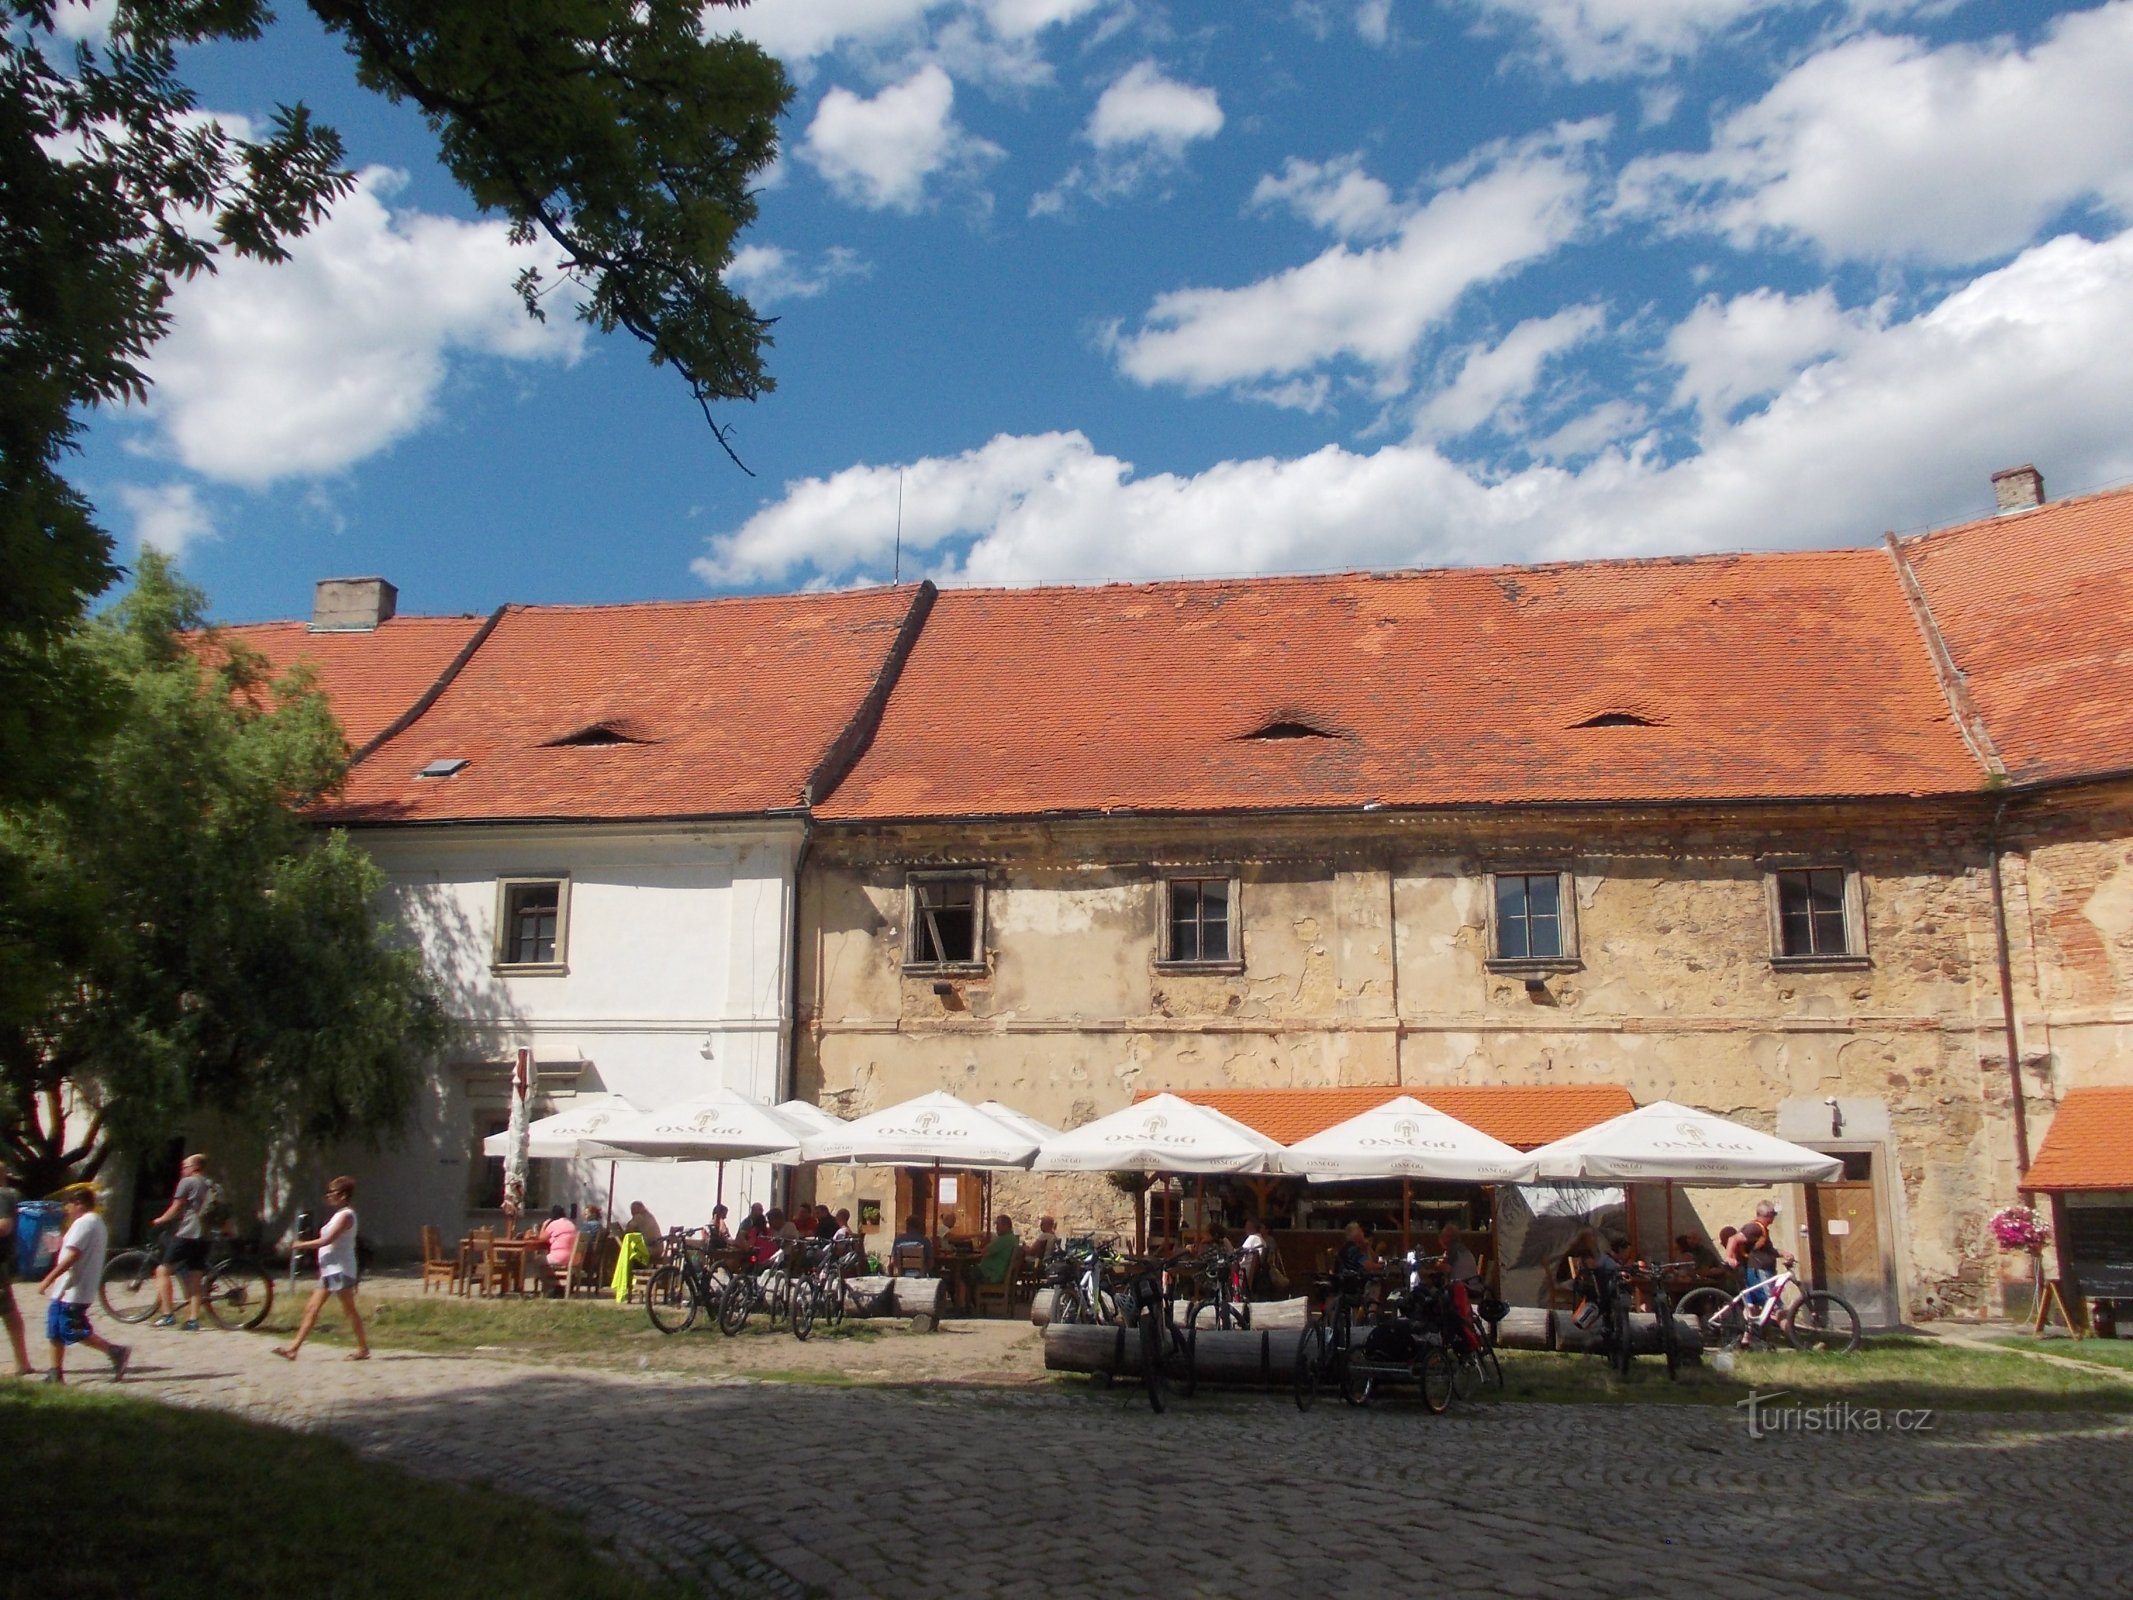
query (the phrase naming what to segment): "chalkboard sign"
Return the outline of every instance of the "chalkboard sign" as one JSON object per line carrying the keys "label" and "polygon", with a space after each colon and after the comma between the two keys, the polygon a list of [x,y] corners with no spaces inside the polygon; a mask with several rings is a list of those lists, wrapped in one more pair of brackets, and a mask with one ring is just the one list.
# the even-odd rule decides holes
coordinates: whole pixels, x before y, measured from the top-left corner
{"label": "chalkboard sign", "polygon": [[2133,1298],[2133,1206],[2068,1207],[2065,1254],[2084,1293],[2093,1298]]}

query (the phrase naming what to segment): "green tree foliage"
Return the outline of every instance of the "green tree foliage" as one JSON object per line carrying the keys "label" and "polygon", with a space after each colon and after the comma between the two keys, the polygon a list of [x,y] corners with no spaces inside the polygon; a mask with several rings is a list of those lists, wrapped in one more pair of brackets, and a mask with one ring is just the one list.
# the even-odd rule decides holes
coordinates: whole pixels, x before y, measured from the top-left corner
{"label": "green tree foliage", "polygon": [[[227,253],[273,262],[349,188],[341,141],[297,103],[278,108],[261,138],[240,138],[203,116],[178,71],[177,50],[202,42],[253,40],[274,18],[266,0],[120,0],[108,41],[72,48],[54,32],[55,0],[0,0],[0,798],[37,795],[65,777],[45,760],[96,724],[94,692],[70,678],[63,637],[116,575],[111,541],[60,469],[87,409],[144,395],[147,356],[168,325],[170,292]],[[762,364],[769,325],[722,282],[740,230],[756,216],[751,183],[776,155],[776,119],[791,95],[778,64],[741,38],[704,35],[696,0],[310,0],[313,13],[346,42],[363,85],[418,106],[438,135],[443,161],[479,206],[556,249],[555,273],[577,286],[579,316],[606,332],[621,327],[646,343],[653,362],[678,370],[700,404],[755,397],[772,386]],[[554,280],[533,270],[517,286],[536,317]]]}
{"label": "green tree foliage", "polygon": [[73,643],[116,690],[116,727],[65,795],[0,816],[0,847],[23,867],[23,891],[0,920],[0,1142],[32,1193],[96,1172],[112,1149],[141,1148],[204,1108],[272,1133],[314,1142],[382,1132],[398,1124],[449,1029],[417,953],[394,945],[372,908],[383,877],[345,835],[311,828],[299,808],[336,788],[345,768],[346,744],[323,698],[299,675],[273,682],[257,655],[203,627],[204,600],[150,553],[131,592]]}

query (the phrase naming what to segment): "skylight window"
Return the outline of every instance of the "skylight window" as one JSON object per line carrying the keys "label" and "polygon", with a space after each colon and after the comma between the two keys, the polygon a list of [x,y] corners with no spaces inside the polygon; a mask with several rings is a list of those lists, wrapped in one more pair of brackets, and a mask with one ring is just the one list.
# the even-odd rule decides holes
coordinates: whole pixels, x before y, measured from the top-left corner
{"label": "skylight window", "polygon": [[423,779],[439,779],[453,776],[469,764],[467,758],[441,758],[431,761],[417,771],[415,777]]}

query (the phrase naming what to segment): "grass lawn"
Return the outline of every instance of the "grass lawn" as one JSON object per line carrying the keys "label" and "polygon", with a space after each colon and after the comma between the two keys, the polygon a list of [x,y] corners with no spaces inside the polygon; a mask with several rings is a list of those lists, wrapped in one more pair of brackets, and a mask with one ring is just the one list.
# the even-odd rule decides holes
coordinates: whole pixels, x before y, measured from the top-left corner
{"label": "grass lawn", "polygon": [[175,1408],[98,1388],[75,1391],[31,1383],[0,1386],[0,1461],[6,1461],[8,1548],[0,1567],[0,1595],[27,1599],[226,1600],[241,1596],[300,1596],[310,1600],[386,1600],[443,1595],[510,1595],[515,1600],[652,1600],[688,1592],[619,1567],[588,1532],[523,1499],[419,1478],[360,1458],[340,1443],[208,1412]]}
{"label": "grass lawn", "polygon": [[1708,1351],[1703,1362],[1670,1384],[1657,1357],[1639,1357],[1627,1381],[1617,1379],[1599,1357],[1538,1352],[1504,1352],[1505,1399],[1597,1403],[1663,1403],[1732,1405],[1753,1389],[1765,1395],[1783,1389],[1809,1402],[1841,1400],[1867,1406],[1996,1411],[2087,1411],[2133,1414],[2133,1385],[2102,1369],[2091,1374],[2004,1354],[1913,1337],[1869,1337],[1858,1351],[1846,1356],[1773,1351],[1737,1354],[1731,1376],[1718,1372]]}
{"label": "grass lawn", "polygon": [[2104,1339],[2038,1338],[2023,1336],[2006,1336],[1992,1341],[2011,1349],[2035,1351],[2096,1366],[2133,1371],[2133,1340]]}

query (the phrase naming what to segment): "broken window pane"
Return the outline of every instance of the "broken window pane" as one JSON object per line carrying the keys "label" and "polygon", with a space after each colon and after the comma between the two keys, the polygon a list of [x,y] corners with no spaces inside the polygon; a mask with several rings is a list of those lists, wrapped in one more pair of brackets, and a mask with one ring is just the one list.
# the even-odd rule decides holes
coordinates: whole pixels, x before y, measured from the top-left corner
{"label": "broken window pane", "polygon": [[911,963],[915,965],[975,965],[978,959],[978,882],[972,878],[916,879],[911,882],[912,922]]}

